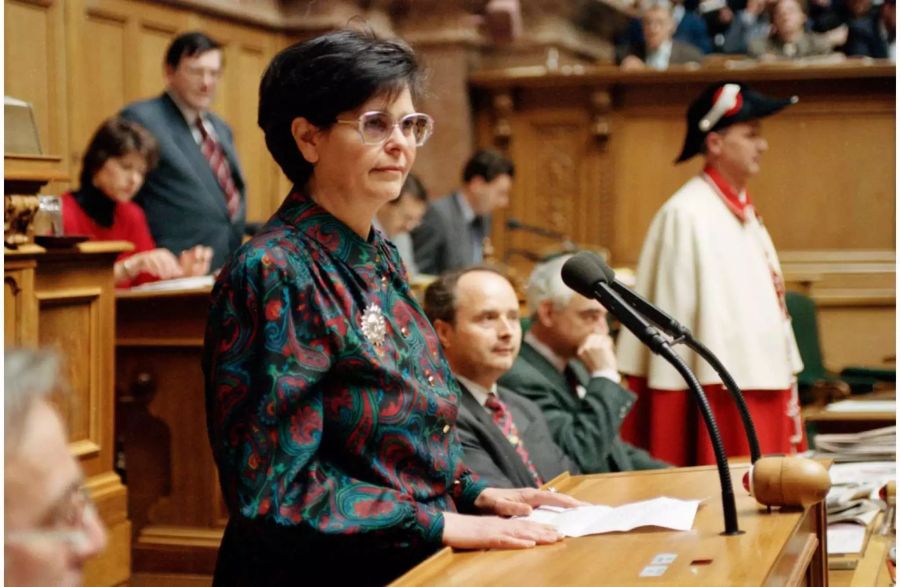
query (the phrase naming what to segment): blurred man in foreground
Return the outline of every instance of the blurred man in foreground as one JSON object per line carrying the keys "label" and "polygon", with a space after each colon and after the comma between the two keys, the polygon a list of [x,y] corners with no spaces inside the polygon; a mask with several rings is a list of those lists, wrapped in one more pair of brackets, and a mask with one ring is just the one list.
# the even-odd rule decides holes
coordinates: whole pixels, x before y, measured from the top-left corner
{"label": "blurred man in foreground", "polygon": [[81,585],[83,565],[105,548],[107,537],[97,512],[85,487],[81,468],[69,451],[62,422],[57,412],[49,402],[50,395],[63,389],[57,356],[51,353],[27,350],[13,350],[5,352],[4,407],[5,442],[4,525],[5,585],[20,587],[53,587]]}

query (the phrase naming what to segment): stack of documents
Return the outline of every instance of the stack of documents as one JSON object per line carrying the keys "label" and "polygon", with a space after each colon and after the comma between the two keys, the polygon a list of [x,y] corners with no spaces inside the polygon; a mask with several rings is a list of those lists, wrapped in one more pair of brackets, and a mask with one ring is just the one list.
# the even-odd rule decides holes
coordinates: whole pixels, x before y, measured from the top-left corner
{"label": "stack of documents", "polygon": [[862,552],[867,534],[873,521],[883,506],[878,497],[879,489],[896,476],[896,463],[892,461],[878,462],[841,463],[833,465],[829,472],[833,485],[826,498],[828,554],[854,554]]}
{"label": "stack of documents", "polygon": [[896,461],[896,426],[886,427],[857,433],[837,434],[819,434],[814,437],[815,456],[831,458],[836,462],[879,461]]}

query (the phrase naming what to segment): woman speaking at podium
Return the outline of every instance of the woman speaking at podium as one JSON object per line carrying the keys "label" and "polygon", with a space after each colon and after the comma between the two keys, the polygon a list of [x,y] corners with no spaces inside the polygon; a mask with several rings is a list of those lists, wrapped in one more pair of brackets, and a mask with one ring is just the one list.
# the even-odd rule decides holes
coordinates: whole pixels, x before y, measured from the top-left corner
{"label": "woman speaking at podium", "polygon": [[413,54],[405,44],[345,30],[288,47],[274,58],[261,82],[258,121],[270,152],[295,187],[263,229],[227,262],[214,289],[204,353],[209,434],[230,518],[220,549],[215,585],[385,584],[445,544],[459,548],[524,547],[560,540],[555,530],[542,525],[499,517],[530,511],[531,504],[574,505],[576,500],[543,491],[487,489],[463,464],[455,430],[459,392],[432,328],[411,293],[397,249],[371,226],[377,209],[398,196],[417,153],[432,133],[432,118],[414,109],[422,77]]}

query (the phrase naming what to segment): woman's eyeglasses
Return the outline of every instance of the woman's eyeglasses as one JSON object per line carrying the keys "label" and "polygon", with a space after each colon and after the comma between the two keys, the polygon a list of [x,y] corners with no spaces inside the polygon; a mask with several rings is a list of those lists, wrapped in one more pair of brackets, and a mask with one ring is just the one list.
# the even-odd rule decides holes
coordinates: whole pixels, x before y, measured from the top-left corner
{"label": "woman's eyeglasses", "polygon": [[389,113],[378,111],[370,111],[362,114],[355,120],[343,120],[337,119],[336,123],[356,125],[359,133],[364,143],[373,145],[385,142],[393,132],[394,128],[399,126],[404,137],[415,140],[416,146],[423,146],[433,132],[434,121],[429,115],[422,113],[411,113],[395,121]]}

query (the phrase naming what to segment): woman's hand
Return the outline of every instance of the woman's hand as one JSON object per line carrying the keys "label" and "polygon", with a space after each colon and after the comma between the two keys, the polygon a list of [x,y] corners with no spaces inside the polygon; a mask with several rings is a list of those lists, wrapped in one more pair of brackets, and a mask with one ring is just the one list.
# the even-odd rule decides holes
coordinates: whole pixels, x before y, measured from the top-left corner
{"label": "woman's hand", "polygon": [[487,488],[479,495],[475,502],[475,506],[486,513],[504,516],[524,516],[529,515],[534,507],[548,505],[562,507],[575,507],[588,504],[565,494],[531,488],[511,489]]}
{"label": "woman's hand", "polygon": [[214,253],[210,247],[202,245],[196,245],[190,249],[183,251],[179,258],[179,264],[185,276],[195,276],[206,275],[209,271],[211,261]]}
{"label": "woman's hand", "polygon": [[183,271],[174,255],[168,249],[159,248],[135,254],[115,264],[114,268],[117,281],[122,281],[126,279],[133,279],[144,272],[160,279],[169,279],[183,276]]}
{"label": "woman's hand", "polygon": [[564,538],[552,526],[519,519],[510,519],[493,516],[480,516],[466,515],[444,512],[444,528],[442,539],[444,545],[460,549],[483,549],[488,548],[511,549],[531,548],[538,544],[551,544]]}

